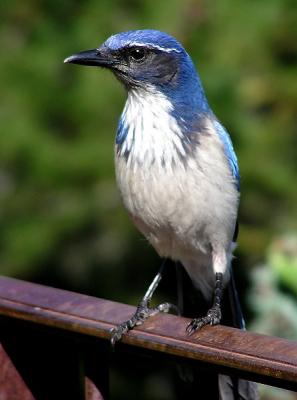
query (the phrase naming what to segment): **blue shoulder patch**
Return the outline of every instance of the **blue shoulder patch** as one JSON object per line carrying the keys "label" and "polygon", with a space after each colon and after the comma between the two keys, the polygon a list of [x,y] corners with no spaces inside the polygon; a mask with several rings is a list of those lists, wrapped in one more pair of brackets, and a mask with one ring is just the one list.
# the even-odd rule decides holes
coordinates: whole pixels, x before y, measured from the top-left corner
{"label": "blue shoulder patch", "polygon": [[240,177],[238,163],[231,139],[228,133],[225,128],[221,125],[219,121],[215,120],[214,121],[214,126],[219,136],[223,143],[225,152],[232,172],[232,174],[236,180],[236,185],[239,191],[240,185]]}
{"label": "blue shoulder patch", "polygon": [[116,144],[122,144],[124,141],[127,135],[127,128],[123,120],[123,117],[121,116],[118,123],[118,127],[116,137]]}

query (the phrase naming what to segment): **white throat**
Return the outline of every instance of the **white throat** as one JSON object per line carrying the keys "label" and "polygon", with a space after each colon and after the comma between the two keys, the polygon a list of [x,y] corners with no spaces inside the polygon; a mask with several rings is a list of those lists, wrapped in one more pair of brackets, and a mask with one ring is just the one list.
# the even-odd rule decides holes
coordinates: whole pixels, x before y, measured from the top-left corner
{"label": "white throat", "polygon": [[171,103],[166,96],[153,88],[147,90],[139,89],[129,91],[128,96],[121,118],[123,124],[123,128],[127,131],[126,137],[121,145],[119,145],[118,154],[121,155],[129,154],[128,161],[132,163],[136,161],[150,165],[155,162],[163,166],[177,158],[186,155],[182,142],[183,135],[175,119],[171,114],[173,107]]}

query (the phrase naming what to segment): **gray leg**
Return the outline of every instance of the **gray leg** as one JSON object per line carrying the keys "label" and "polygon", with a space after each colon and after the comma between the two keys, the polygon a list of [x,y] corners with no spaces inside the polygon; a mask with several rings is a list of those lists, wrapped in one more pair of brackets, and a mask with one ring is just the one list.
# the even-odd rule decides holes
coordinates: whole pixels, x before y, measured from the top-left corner
{"label": "gray leg", "polygon": [[145,294],[143,298],[138,305],[135,314],[128,320],[122,323],[116,327],[111,330],[111,343],[113,347],[116,342],[120,340],[124,334],[135,327],[135,326],[140,325],[147,319],[151,316],[156,314],[159,312],[168,312],[172,308],[177,308],[171,304],[166,302],[159,305],[155,307],[150,307],[150,303],[153,295],[159,284],[162,278],[162,274],[164,267],[164,262],[159,271],[153,280]]}
{"label": "gray leg", "polygon": [[221,317],[221,302],[223,294],[223,273],[216,273],[216,278],[214,296],[213,305],[208,311],[205,317],[193,319],[187,327],[186,330],[189,335],[206,325],[216,325],[220,323]]}

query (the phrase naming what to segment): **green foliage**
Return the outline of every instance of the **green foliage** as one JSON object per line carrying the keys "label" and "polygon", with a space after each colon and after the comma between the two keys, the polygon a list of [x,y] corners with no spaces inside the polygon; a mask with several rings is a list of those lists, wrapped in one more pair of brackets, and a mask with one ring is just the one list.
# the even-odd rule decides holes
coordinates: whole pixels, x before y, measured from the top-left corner
{"label": "green foliage", "polygon": [[[251,325],[252,329],[265,334],[293,339],[297,339],[297,311],[296,292],[290,290],[291,288],[295,290],[296,286],[297,278],[296,270],[288,268],[288,264],[284,261],[287,257],[288,247],[292,238],[281,238],[284,245],[283,249],[279,247],[280,240],[274,245],[278,247],[277,251],[269,251],[266,263],[255,269],[252,274],[252,288],[249,297],[249,301],[255,313],[255,317]],[[282,284],[286,288],[286,292],[281,290]],[[275,262],[279,257],[280,261],[276,265]],[[289,275],[291,281],[287,280]],[[272,260],[273,264],[269,264]]]}
{"label": "green foliage", "polygon": [[[254,328],[282,335],[282,331],[275,330],[279,325],[278,315],[282,315],[282,328],[296,312],[296,305],[291,297],[279,290],[278,284],[297,295],[296,241],[291,241],[286,251],[282,246],[281,233],[296,232],[297,218],[296,162],[297,136],[296,132],[297,98],[296,62],[297,58],[297,27],[296,2],[289,0],[242,1],[166,0],[160,2],[127,0],[60,0],[28,1],[2,0],[0,4],[0,77],[0,224],[0,255],[1,273],[85,292],[122,301],[136,303],[160,262],[145,240],[136,232],[122,207],[115,183],[113,167],[113,145],[117,122],[125,100],[125,93],[116,80],[106,71],[63,64],[63,59],[75,52],[99,46],[110,34],[128,29],[149,28],[161,29],[174,35],[184,44],[197,65],[212,108],[231,134],[239,160],[242,179],[242,196],[240,212],[240,231],[237,264],[239,275],[249,274],[253,265],[263,261],[269,244],[275,240],[269,251],[267,264],[254,279],[253,287],[264,279],[271,283],[259,297],[253,292]],[[156,386],[155,399],[167,399],[171,390],[162,390],[162,379]],[[297,332],[293,322],[286,334],[292,338]],[[257,324],[267,312],[270,318],[264,326]],[[154,371],[149,379],[158,383],[158,372]],[[152,398],[149,391],[141,398]],[[125,399],[119,386],[119,398]]]}
{"label": "green foliage", "polygon": [[[261,260],[270,241],[281,233],[296,230],[297,210],[296,169],[296,106],[297,102],[296,57],[296,6],[292,0],[254,1],[176,1],[151,2],[92,0],[81,2],[70,0],[37,2],[33,1],[20,2],[3,0],[1,4],[0,43],[1,47],[0,116],[0,204],[1,208],[0,257],[2,273],[41,281],[129,301],[135,301],[159,262],[157,257],[133,227],[122,207],[115,185],[113,166],[113,143],[118,119],[125,100],[125,93],[116,80],[106,71],[63,64],[63,59],[72,53],[99,45],[112,33],[124,30],[150,27],[168,31],[182,41],[197,65],[211,105],[231,134],[239,158],[242,180],[242,197],[240,213],[239,266],[252,265]],[[296,290],[296,270],[284,273]],[[130,285],[132,275],[135,285]]]}
{"label": "green foliage", "polygon": [[[249,298],[249,302],[254,314],[253,321],[250,323],[249,328],[261,333],[287,338],[293,340],[297,340],[297,303],[296,299],[297,259],[296,249],[297,249],[296,235],[286,235],[275,240],[268,250],[265,264],[259,266],[252,272],[251,279],[252,287]],[[292,392],[284,391],[267,386],[261,385],[260,388],[261,398],[274,400],[275,399],[292,400],[296,397]]]}
{"label": "green foliage", "polygon": [[[289,289],[294,292],[295,296],[297,295],[297,236],[288,236],[283,238],[279,238],[271,247],[269,252],[268,261],[269,264],[273,270],[281,284],[285,286]],[[297,337],[297,330],[296,332],[296,339]]]}

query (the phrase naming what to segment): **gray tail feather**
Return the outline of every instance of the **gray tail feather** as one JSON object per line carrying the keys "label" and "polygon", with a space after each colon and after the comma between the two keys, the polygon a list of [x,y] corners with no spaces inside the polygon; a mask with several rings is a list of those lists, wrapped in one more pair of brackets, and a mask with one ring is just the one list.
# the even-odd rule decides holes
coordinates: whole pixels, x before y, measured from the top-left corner
{"label": "gray tail feather", "polygon": [[[257,387],[256,383],[241,379],[219,374],[218,376],[218,380],[219,400],[258,400],[259,396]],[[245,330],[245,323],[242,312],[238,294],[235,283],[233,272],[231,267],[230,275],[230,279],[228,285],[226,289],[228,296],[226,299],[230,310],[231,318],[229,325],[241,329]]]}
{"label": "gray tail feather", "polygon": [[[233,377],[200,370],[198,370],[193,366],[187,365],[179,365],[179,376],[182,377],[183,385],[182,393],[195,393],[199,394],[199,398],[205,398],[223,400],[258,400],[259,397],[256,383]],[[231,268],[229,283],[225,290],[222,307],[223,318],[222,323],[223,324],[241,329],[245,329],[245,324],[234,279],[233,273]],[[182,315],[189,317],[196,317],[204,314],[209,306],[203,307],[199,310],[197,305],[202,304],[200,296],[191,292],[189,279],[182,266],[177,275],[178,280],[182,279],[182,285],[183,290],[180,290],[179,304],[183,310]],[[187,398],[182,395],[181,398]]]}
{"label": "gray tail feather", "polygon": [[218,375],[219,400],[258,400],[259,396],[257,387],[256,383],[241,379],[234,379],[229,376],[225,375]]}
{"label": "gray tail feather", "polygon": [[241,329],[245,329],[245,323],[237,291],[235,283],[234,276],[232,268],[231,267],[230,275],[230,279],[228,285],[226,289],[227,290],[228,298],[227,300],[229,304],[228,305],[230,308],[231,318],[230,325],[237,328]]}

